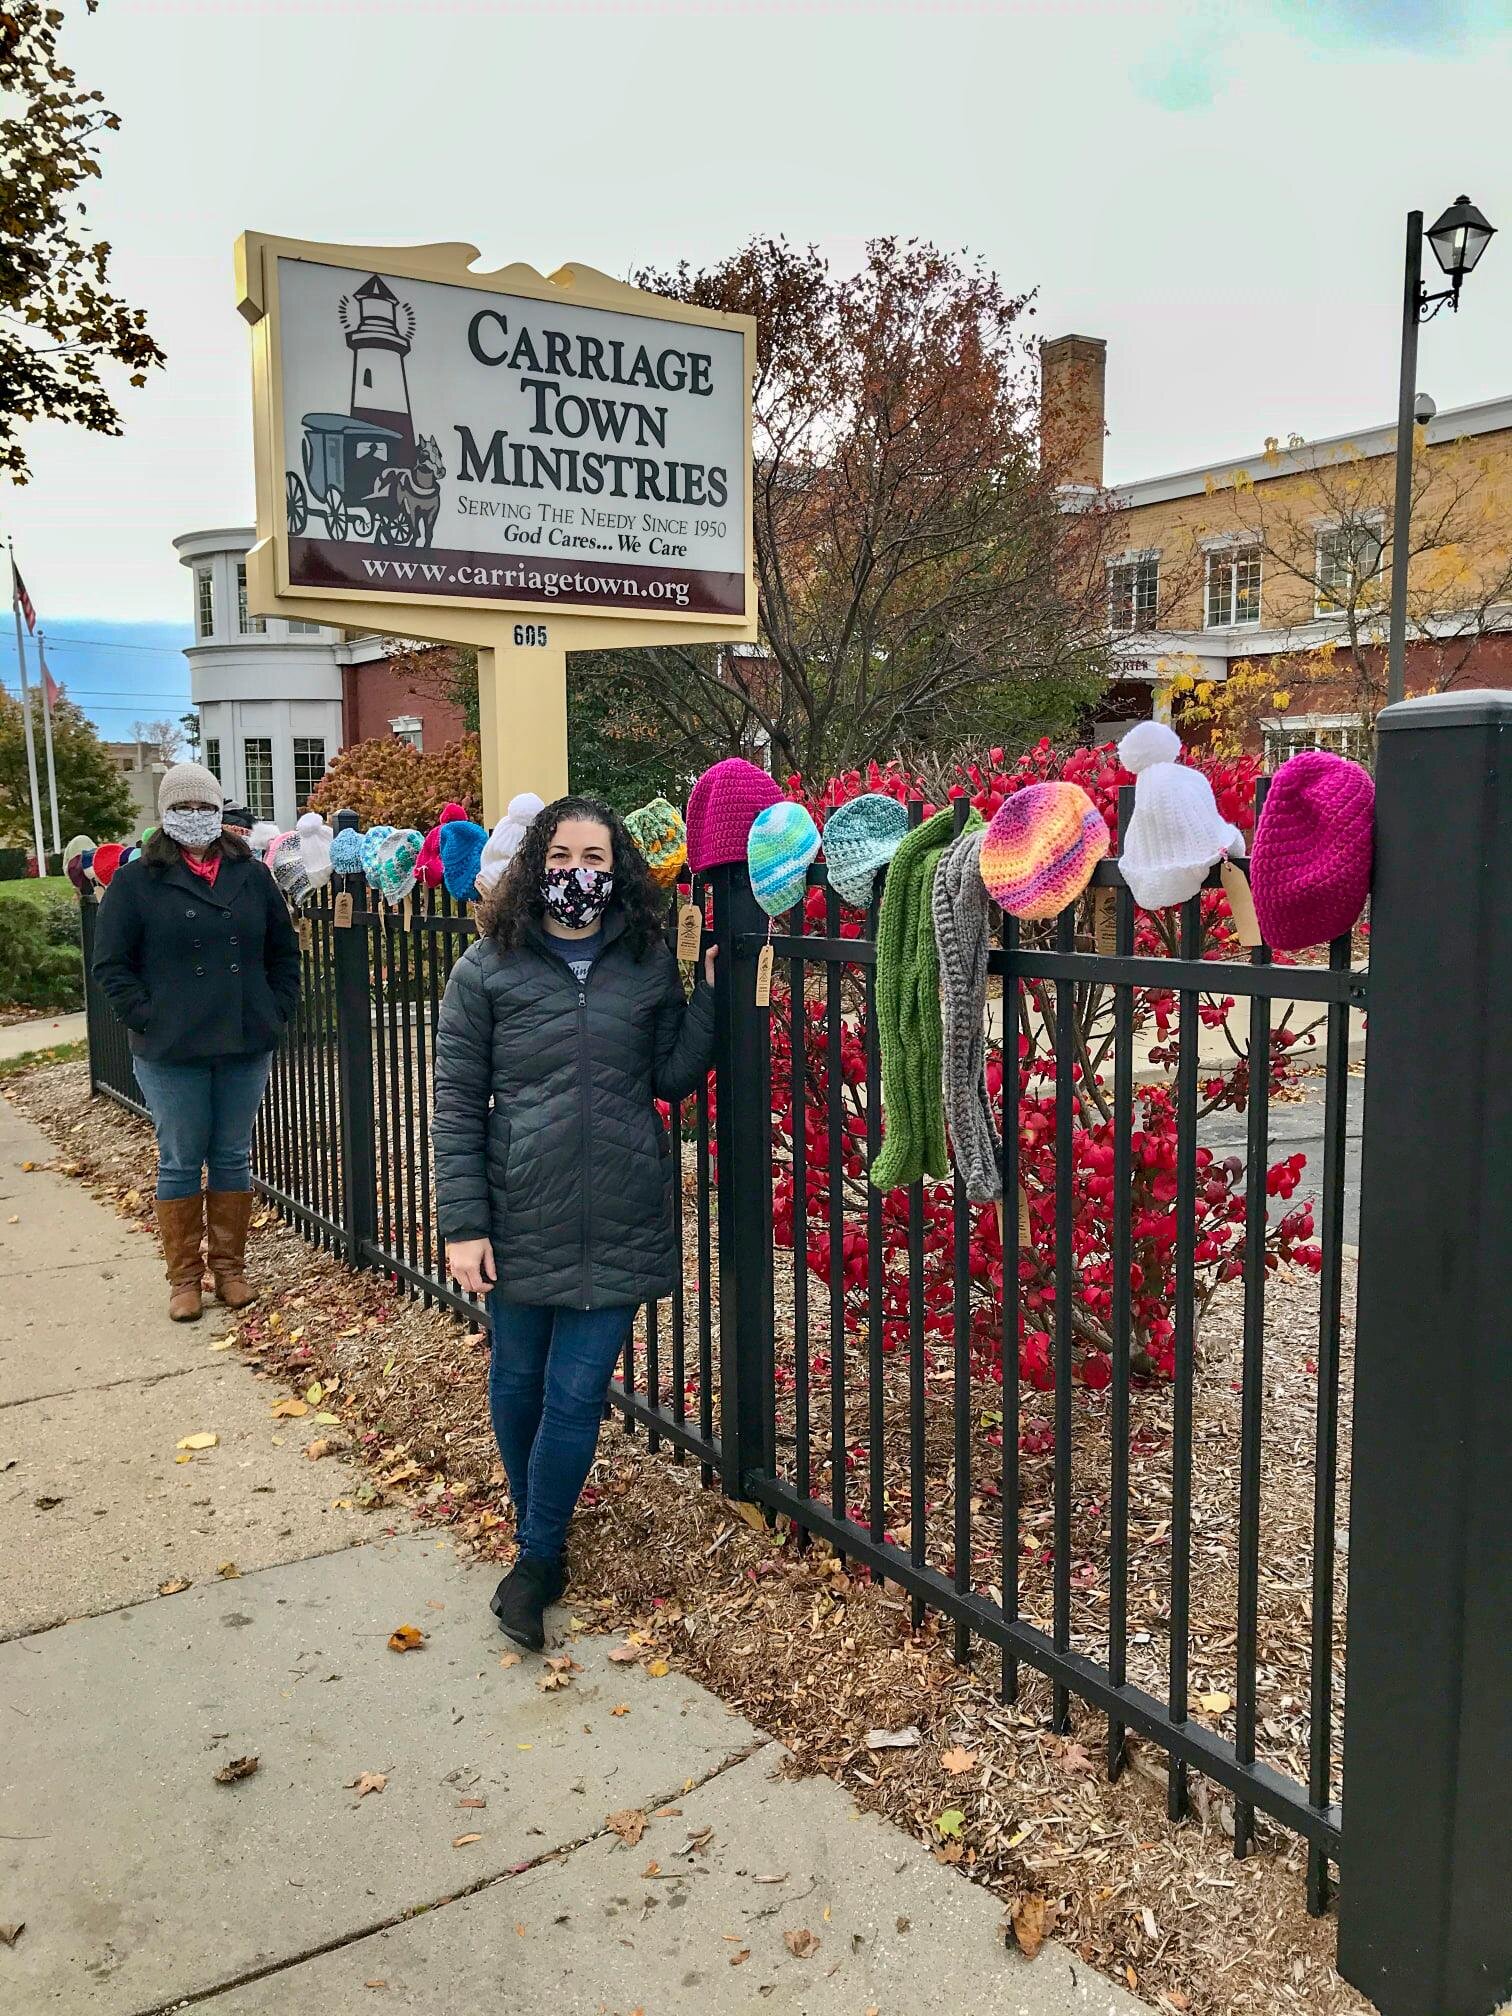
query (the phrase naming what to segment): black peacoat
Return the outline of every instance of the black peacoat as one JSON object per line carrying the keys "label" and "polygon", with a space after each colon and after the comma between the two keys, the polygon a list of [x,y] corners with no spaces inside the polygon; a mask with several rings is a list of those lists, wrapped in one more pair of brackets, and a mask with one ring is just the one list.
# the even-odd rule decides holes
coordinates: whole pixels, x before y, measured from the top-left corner
{"label": "black peacoat", "polygon": [[275,1049],[296,1007],[301,982],[298,940],[284,900],[267,869],[257,859],[223,859],[213,886],[180,862],[158,871],[140,859],[117,871],[103,897],[96,929],[92,971],[129,1033],[133,1052],[152,1062],[183,1063],[251,1055]]}
{"label": "black peacoat", "polygon": [[471,947],[453,969],[440,1012],[435,1053],[434,1161],[440,1231],[450,1241],[491,1238],[501,1297],[518,1303],[579,1308],[629,1306],[671,1294],[676,1276],[671,1143],[652,1102],[681,1100],[707,1073],[713,1045],[713,995],[701,982],[688,1002],[672,951],[659,941],[638,960],[623,939],[624,915],[613,905],[604,921],[606,943],[583,986],[539,935],[508,951],[485,939]]}

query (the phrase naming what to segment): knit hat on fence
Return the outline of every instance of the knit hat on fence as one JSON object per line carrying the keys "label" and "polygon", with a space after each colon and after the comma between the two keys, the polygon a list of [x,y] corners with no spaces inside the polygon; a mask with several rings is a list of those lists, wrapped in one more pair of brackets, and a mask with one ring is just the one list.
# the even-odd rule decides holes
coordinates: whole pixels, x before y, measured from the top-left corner
{"label": "knit hat on fence", "polygon": [[[949,1170],[941,1092],[942,1042],[939,973],[931,903],[933,882],[941,854],[955,839],[954,810],[946,807],[905,836],[889,867],[878,921],[875,986],[885,1137],[870,1174],[873,1185],[884,1192],[928,1175],[941,1179]],[[984,822],[973,810],[965,830],[978,832]]]}
{"label": "knit hat on fence", "polygon": [[175,805],[202,804],[222,808],[226,799],[223,788],[212,772],[198,763],[186,762],[171,766],[162,777],[158,793],[158,810],[160,815]]}
{"label": "knit hat on fence", "polygon": [[373,878],[373,885],[380,898],[391,904],[399,903],[409,896],[415,885],[417,864],[424,837],[417,829],[399,829],[386,835],[375,852]]}
{"label": "knit hat on fence", "polygon": [[93,849],[95,843],[89,835],[80,834],[75,836],[68,842],[63,855],[63,863],[65,870],[71,861],[84,852]]}
{"label": "knit hat on fence", "polygon": [[90,885],[88,866],[93,857],[93,849],[86,849],[68,859],[65,863],[65,874],[80,895],[86,894]]}
{"label": "knit hat on fence", "polygon": [[228,802],[223,808],[223,826],[227,829],[233,829],[245,835],[250,834],[254,822],[248,808],[243,805]]}
{"label": "knit hat on fence", "polygon": [[475,876],[475,886],[480,897],[487,895],[511,865],[530,827],[545,808],[544,800],[535,792],[524,792],[515,795],[485,842]]}
{"label": "knit hat on fence", "polygon": [[627,814],[624,822],[632,840],[646,861],[657,888],[668,889],[674,884],[687,859],[687,831],[681,814],[664,798],[658,796],[647,804]]}
{"label": "knit hat on fence", "polygon": [[268,864],[277,887],[291,906],[298,907],[312,892],[298,834],[283,835],[270,849]]}
{"label": "knit hat on fence", "polygon": [[333,836],[333,830],[320,812],[313,810],[307,810],[296,819],[295,830],[302,838],[310,836],[319,836],[329,843]]}
{"label": "knit hat on fence", "polygon": [[262,820],[254,823],[251,827],[247,837],[250,850],[260,858],[265,858],[267,848],[271,842],[279,836],[279,829],[273,821]]}
{"label": "knit hat on fence", "polygon": [[1368,899],[1373,855],[1374,784],[1368,772],[1359,765],[1328,751],[1303,749],[1284,762],[1273,779],[1260,814],[1252,852],[1251,885],[1264,942],[1276,950],[1295,951],[1325,943],[1352,930]]}
{"label": "knit hat on fence", "polygon": [[296,826],[299,852],[307,874],[311,893],[326,886],[332,878],[332,851],[333,837],[330,830],[317,816],[314,828],[305,829],[303,818]]}
{"label": "knit hat on fence", "polygon": [[364,837],[358,829],[354,827],[340,829],[335,834],[331,843],[331,865],[334,873],[344,875],[363,873],[363,851]]}
{"label": "knit hat on fence", "polygon": [[98,886],[102,889],[107,888],[121,862],[125,849],[120,843],[107,843],[95,850],[91,866],[91,871]]}
{"label": "knit hat on fence", "polygon": [[378,849],[384,840],[392,834],[395,829],[391,824],[379,824],[369,829],[362,837],[360,855],[361,870],[371,888],[377,889],[375,874]]}
{"label": "knit hat on fence", "polygon": [[941,857],[934,881],[931,910],[944,999],[943,1053],[945,1114],[957,1166],[972,1202],[989,1203],[1002,1195],[998,1137],[993,1121],[986,1080],[986,991],[992,915],[988,890],[981,871],[981,857],[989,835],[977,830],[965,832]]}
{"label": "knit hat on fence", "polygon": [[425,834],[416,868],[416,879],[420,885],[428,889],[440,888],[443,880],[439,849],[439,836],[442,825],[466,818],[466,808],[455,802],[449,802],[442,807],[436,824]]}
{"label": "knit hat on fence", "polygon": [[980,849],[980,870],[985,889],[1002,909],[1025,921],[1056,916],[1082,893],[1111,844],[1107,823],[1081,787],[1065,780],[1028,785],[1005,798],[992,820]]}
{"label": "knit hat on fence", "polygon": [[795,802],[784,800],[761,811],[752,823],[747,844],[747,862],[753,893],[768,915],[775,918],[784,914],[804,897],[808,867],[820,850],[820,832],[805,807]]}
{"label": "knit hat on fence", "polygon": [[888,865],[909,829],[906,805],[889,795],[874,792],[859,795],[832,809],[824,825],[823,843],[828,881],[842,902],[859,910],[870,906],[877,874]]}
{"label": "knit hat on fence", "polygon": [[489,836],[482,826],[468,819],[448,823],[440,829],[439,847],[445,888],[456,900],[467,903],[478,896],[477,876],[484,848]]}
{"label": "knit hat on fence", "polygon": [[695,873],[721,864],[746,861],[748,834],[758,813],[781,800],[782,794],[770,775],[740,757],[728,757],[708,768],[695,783],[687,807],[687,863]]}
{"label": "knit hat on fence", "polygon": [[1126,732],[1117,749],[1121,762],[1136,775],[1134,812],[1118,859],[1124,878],[1139,906],[1150,911],[1182,903],[1197,895],[1211,867],[1226,855],[1242,856],[1246,850],[1243,833],[1219,814],[1211,783],[1202,772],[1177,762],[1182,747],[1176,733],[1163,723],[1147,720]]}

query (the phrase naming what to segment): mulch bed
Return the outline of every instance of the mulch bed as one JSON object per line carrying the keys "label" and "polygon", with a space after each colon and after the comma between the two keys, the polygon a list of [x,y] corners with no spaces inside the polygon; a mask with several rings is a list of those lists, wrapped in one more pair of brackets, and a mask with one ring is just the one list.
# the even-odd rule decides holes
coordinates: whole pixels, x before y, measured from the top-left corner
{"label": "mulch bed", "polygon": [[[1048,1732],[1049,1688],[1025,1668],[1017,1702],[1000,1700],[996,1653],[976,1645],[972,1666],[955,1663],[952,1626],[931,1617],[914,1630],[908,1600],[701,1485],[699,1467],[611,1428],[572,1537],[572,1630],[623,1631],[638,1661],[673,1660],[791,1747],[794,1772],[823,1771],[1003,1898],[1008,1938],[1050,1916],[1055,1937],[1157,2007],[1214,2016],[1353,2016],[1369,2007],[1333,1970],[1335,1921],[1306,1916],[1301,1842],[1260,1818],[1251,1856],[1234,1861],[1229,1796],[1193,1777],[1191,1819],[1167,1822],[1163,1752],[1131,1742],[1131,1769],[1107,1783],[1104,1721],[1075,1702],[1069,1738]],[[374,1508],[405,1507],[483,1557],[508,1557],[513,1527],[484,1407],[487,1340],[442,1309],[427,1309],[380,1275],[351,1273],[265,1210],[257,1217],[250,1256],[265,1299],[238,1324],[235,1347],[276,1400],[321,1389],[302,1428],[332,1446],[332,1490]],[[1306,1780],[1318,1286],[1313,1278],[1281,1274],[1269,1282],[1259,1644],[1261,1755]],[[1204,1321],[1194,1427],[1191,1674],[1195,1716],[1231,1732],[1236,1564],[1240,1298],[1224,1290]],[[149,1227],[151,1150],[143,1123],[103,1099],[90,1105],[84,1066],[39,1068],[6,1091],[60,1146],[54,1165]],[[1151,1386],[1134,1391],[1129,1591],[1131,1677],[1158,1694],[1165,1687],[1169,1585],[1169,1390]],[[1106,1638],[1108,1396],[1077,1388],[1073,1481],[1073,1642],[1098,1655]],[[1022,1614],[1048,1622],[1053,1462],[1046,1439],[1051,1396],[1024,1392]],[[952,1371],[945,1348],[929,1388],[927,1558],[947,1566],[954,1518]],[[997,1552],[998,1388],[973,1381],[973,1581],[988,1589]],[[906,1520],[906,1364],[886,1361],[888,1530]],[[815,1381],[813,1490],[824,1491],[828,1392]],[[1340,1502],[1346,1493],[1353,1326],[1345,1322]],[[848,1389],[861,1409],[865,1361],[848,1349]],[[823,1352],[826,1294],[816,1285],[811,1346]],[[865,1440],[864,1411],[847,1410],[847,1440]],[[1335,1620],[1343,1620],[1343,1529]],[[1335,1673],[1342,1678],[1342,1629],[1335,1621]],[[1346,1263],[1345,1307],[1353,1315],[1352,1263]],[[315,1426],[315,1412],[338,1414],[339,1427]]]}

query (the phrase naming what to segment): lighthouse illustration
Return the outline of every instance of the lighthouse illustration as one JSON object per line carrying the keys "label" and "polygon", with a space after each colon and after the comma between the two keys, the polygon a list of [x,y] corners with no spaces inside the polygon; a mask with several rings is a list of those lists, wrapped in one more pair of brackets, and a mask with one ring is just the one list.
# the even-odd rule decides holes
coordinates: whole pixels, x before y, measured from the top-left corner
{"label": "lighthouse illustration", "polygon": [[409,303],[400,301],[381,276],[374,273],[340,302],[338,314],[353,358],[349,410],[352,418],[394,430],[403,438],[404,448],[394,459],[407,464],[413,460],[415,443],[405,363],[415,328],[414,310]]}

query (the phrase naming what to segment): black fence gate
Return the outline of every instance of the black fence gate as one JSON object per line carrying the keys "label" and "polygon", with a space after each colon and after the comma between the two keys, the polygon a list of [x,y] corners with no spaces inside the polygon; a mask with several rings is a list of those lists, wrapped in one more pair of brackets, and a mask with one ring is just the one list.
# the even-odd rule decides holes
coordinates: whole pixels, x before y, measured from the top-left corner
{"label": "black fence gate", "polygon": [[[1032,1088],[1002,1133],[1003,1218],[969,1200],[959,1174],[884,1198],[864,1180],[883,1128],[875,1006],[875,917],[844,911],[823,882],[774,935],[740,868],[716,868],[693,889],[719,953],[712,1080],[671,1119],[682,1258],[677,1292],[642,1315],[611,1397],[627,1428],[841,1555],[949,1622],[959,1659],[995,1654],[999,1687],[1067,1731],[1076,1700],[1105,1719],[1108,1770],[1123,1768],[1130,1733],[1165,1753],[1170,1815],[1186,1812],[1193,1771],[1228,1793],[1241,1857],[1264,1814],[1306,1842],[1308,1907],[1321,1912],[1342,1870],[1341,1966],[1391,2016],[1477,2016],[1512,1987],[1512,1561],[1512,1370],[1500,1285],[1512,1239],[1512,1093],[1504,1061],[1512,950],[1504,865],[1512,852],[1512,695],[1474,695],[1398,707],[1382,715],[1369,977],[1340,939],[1321,964],[1274,964],[1266,950],[1214,958],[1211,899],[1183,905],[1162,943],[1143,941],[1115,858],[1100,865],[1086,903],[1044,931],[1007,922],[989,961],[1003,1082]],[[312,1241],[475,1319],[478,1309],[446,1280],[433,1205],[429,1118],[435,1023],[449,970],[473,936],[472,918],[443,895],[387,910],[354,879],[309,905],[301,922],[304,992],[258,1124],[256,1183]],[[1273,1738],[1258,1630],[1270,1579],[1265,1516],[1268,1305],[1289,1250],[1314,1273],[1302,1749]],[[1352,1025],[1369,1003],[1372,1070],[1364,1133],[1350,1544],[1349,1832],[1344,1834],[1337,1701],[1344,1663],[1337,1502],[1348,1376],[1346,1302]],[[1317,1227],[1282,1209],[1291,1177],[1269,1172],[1273,1072],[1294,1045],[1299,1011],[1317,1025]],[[1202,1314],[1227,1305],[1234,1326],[1231,1545],[1216,1581],[1197,1508],[1210,1506],[1227,1432],[1202,1412]],[[1199,1032],[1219,1001],[1247,1009],[1227,1070],[1243,1074],[1244,1153],[1217,1161]],[[92,983],[87,992],[92,1086],[141,1112],[125,1037]],[[1136,1069],[1136,1027],[1156,1005],[1170,1029],[1157,1086]],[[769,1007],[756,1004],[755,964],[770,942],[779,982]],[[1157,1262],[1165,1300],[1143,1293]]]}

